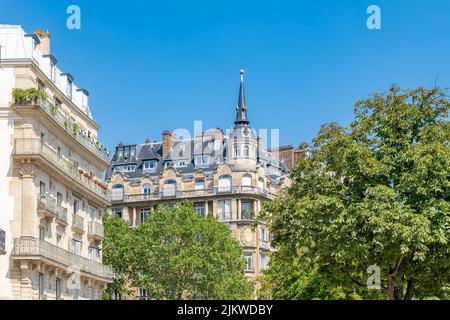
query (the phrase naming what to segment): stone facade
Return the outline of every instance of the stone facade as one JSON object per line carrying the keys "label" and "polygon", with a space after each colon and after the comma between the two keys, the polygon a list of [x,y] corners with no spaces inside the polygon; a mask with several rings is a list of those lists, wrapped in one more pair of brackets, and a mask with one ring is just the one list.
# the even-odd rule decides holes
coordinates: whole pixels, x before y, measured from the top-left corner
{"label": "stone facade", "polygon": [[[230,226],[232,236],[240,242],[244,249],[244,256],[247,262],[245,273],[251,279],[256,279],[268,264],[268,254],[271,250],[271,237],[264,223],[257,219],[263,202],[273,199],[289,182],[286,164],[278,159],[277,155],[262,148],[261,139],[249,125],[244,92],[243,71],[241,70],[240,88],[236,119],[234,127],[226,133],[219,129],[198,134],[192,138],[177,138],[175,134],[167,131],[163,132],[161,142],[148,140],[143,144],[117,146],[107,173],[107,180],[112,193],[112,201],[111,214],[120,216],[127,221],[131,227],[137,226],[160,205],[174,205],[186,199],[192,202],[196,211],[203,216],[211,214]],[[136,295],[143,295],[143,290],[137,290]],[[257,221],[257,229],[251,228]]]}
{"label": "stone facade", "polygon": [[[26,34],[19,25],[0,25],[1,64],[0,69],[0,148],[2,152],[0,159],[0,227],[3,231],[4,247],[0,254],[0,299],[99,299],[107,283],[112,281],[112,268],[102,265],[101,250],[103,237],[102,214],[110,204],[110,193],[100,180],[109,163],[107,153],[97,141],[98,126],[92,118],[89,108],[87,90],[79,88],[74,84],[72,76],[59,70],[56,59],[50,52],[50,36],[49,31]],[[13,89],[37,89],[38,96],[22,98],[12,95]]]}

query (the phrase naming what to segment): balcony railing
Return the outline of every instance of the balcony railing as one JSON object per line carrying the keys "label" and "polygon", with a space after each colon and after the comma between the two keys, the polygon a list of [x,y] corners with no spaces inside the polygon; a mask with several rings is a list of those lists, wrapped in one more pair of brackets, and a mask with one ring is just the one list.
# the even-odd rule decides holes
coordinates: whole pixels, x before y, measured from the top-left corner
{"label": "balcony railing", "polygon": [[66,224],[68,223],[67,218],[67,209],[61,206],[57,205],[56,209],[57,215],[57,219],[58,221],[64,223],[62,224]]}
{"label": "balcony railing", "polygon": [[31,105],[40,107],[43,110],[58,123],[61,128],[62,128],[78,141],[81,144],[93,153],[104,161],[109,163],[109,156],[107,151],[101,147],[102,146],[98,143],[91,137],[86,136],[78,132],[78,126],[65,116],[50,102],[46,99],[37,99],[34,101],[28,102],[24,102],[13,104],[19,107],[22,105]]}
{"label": "balcony railing", "polygon": [[84,219],[83,217],[76,213],[74,214],[73,215],[73,227],[77,229],[82,232],[84,232]]}
{"label": "balcony railing", "polygon": [[65,173],[70,179],[77,182],[89,190],[93,192],[108,202],[110,201],[110,194],[108,190],[103,189],[94,183],[93,179],[90,179],[82,175],[72,163],[59,155],[53,150],[39,139],[35,138],[20,138],[15,140],[15,144],[13,154],[18,155],[39,155],[41,156]]}
{"label": "balcony railing", "polygon": [[0,229],[0,254],[4,254],[5,252],[5,246],[6,232],[2,229]]}
{"label": "balcony railing", "polygon": [[88,227],[88,235],[96,237],[102,239],[104,238],[104,229],[103,225],[97,222],[93,221],[90,221]]}
{"label": "balcony railing", "polygon": [[48,194],[44,194],[42,195],[38,195],[38,210],[45,210],[52,213],[56,215],[57,214],[56,207],[56,199],[50,195]]}
{"label": "balcony railing", "polygon": [[233,186],[229,188],[218,188],[218,187],[206,189],[190,190],[169,190],[169,192],[160,191],[148,194],[141,194],[131,195],[119,193],[113,196],[112,201],[134,202],[141,201],[158,200],[171,197],[180,198],[189,198],[208,197],[214,195],[240,194],[259,195],[269,199],[274,199],[276,195],[261,188],[250,186]]}
{"label": "balcony railing", "polygon": [[55,262],[71,268],[75,270],[79,268],[80,271],[94,275],[111,281],[113,277],[113,272],[111,267],[80,256],[65,249],[61,248],[39,239],[31,237],[22,237],[14,239],[14,245],[12,255],[14,257],[41,257]]}

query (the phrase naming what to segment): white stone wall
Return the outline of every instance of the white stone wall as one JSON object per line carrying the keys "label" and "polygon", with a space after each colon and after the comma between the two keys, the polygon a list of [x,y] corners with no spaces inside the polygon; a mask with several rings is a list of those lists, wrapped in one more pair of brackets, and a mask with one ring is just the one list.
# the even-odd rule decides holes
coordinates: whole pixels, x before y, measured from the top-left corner
{"label": "white stone wall", "polygon": [[[12,289],[11,284],[7,276],[9,268],[9,258],[11,253],[13,241],[11,236],[12,232],[12,225],[14,204],[14,200],[9,191],[9,187],[11,180],[12,171],[10,156],[2,156],[0,159],[0,228],[6,232],[6,238],[5,243],[6,255],[0,255],[0,299],[4,299],[12,296]],[[13,130],[13,125],[12,121],[13,115],[9,108],[11,93],[12,88],[14,84],[14,77],[11,68],[0,68],[0,150],[3,155],[11,154],[12,150],[11,138]]]}

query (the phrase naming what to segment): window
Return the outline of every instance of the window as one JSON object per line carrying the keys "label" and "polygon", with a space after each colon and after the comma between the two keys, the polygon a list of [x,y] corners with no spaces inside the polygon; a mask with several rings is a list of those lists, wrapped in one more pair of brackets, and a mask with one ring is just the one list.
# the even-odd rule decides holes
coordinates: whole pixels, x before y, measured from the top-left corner
{"label": "window", "polygon": [[185,160],[180,160],[176,162],[176,167],[186,167],[187,165],[187,161]]}
{"label": "window", "polygon": [[246,251],[245,253],[244,251],[244,256],[246,264],[245,267],[245,271],[253,271],[253,253],[251,252]]}
{"label": "window", "polygon": [[111,200],[114,201],[122,201],[124,196],[124,186],[121,184],[117,184],[112,187],[112,196]]}
{"label": "window", "polygon": [[112,216],[114,217],[118,216],[117,217],[121,218],[123,217],[122,212],[122,208],[112,208]]}
{"label": "window", "polygon": [[163,195],[167,197],[170,196],[175,196],[176,194],[176,181],[174,180],[167,180],[165,183],[164,189],[163,191]]}
{"label": "window", "polygon": [[219,200],[218,203],[218,208],[219,220],[224,221],[231,220],[231,200]]}
{"label": "window", "polygon": [[141,208],[140,215],[141,223],[144,223],[148,217],[149,213],[150,215],[151,209],[149,208],[143,208],[142,210]]}
{"label": "window", "polygon": [[78,200],[74,200],[73,203],[73,214],[76,214],[80,209],[80,202]]}
{"label": "window", "polygon": [[259,178],[257,182],[257,185],[258,189],[260,192],[264,190],[264,180],[261,178]]}
{"label": "window", "polygon": [[76,254],[77,255],[81,255],[82,246],[82,242],[78,240],[72,239],[71,244],[71,249],[72,253]]}
{"label": "window", "polygon": [[143,186],[143,190],[144,198],[147,198],[145,199],[149,198],[149,196],[151,193],[151,185],[149,184],[144,184]]}
{"label": "window", "polygon": [[56,300],[60,300],[61,298],[61,280],[60,278],[56,278],[55,289]]}
{"label": "window", "polygon": [[39,275],[38,281],[39,293],[39,300],[43,300],[44,298],[44,289],[45,291],[44,282],[44,274],[40,272]]}
{"label": "window", "polygon": [[41,198],[44,198],[46,194],[46,184],[44,182],[40,181],[39,194]]}
{"label": "window", "polygon": [[245,158],[249,158],[249,147],[250,146],[246,145],[244,147],[244,156]]}
{"label": "window", "polygon": [[240,149],[238,145],[236,144],[234,145],[235,157],[239,157],[240,155]]}
{"label": "window", "polygon": [[123,147],[123,155],[125,158],[134,157],[136,153],[136,146],[125,146],[127,147]]}
{"label": "window", "polygon": [[89,207],[89,217],[88,215],[89,221],[93,221],[97,216],[97,209],[93,207]]}
{"label": "window", "polygon": [[246,174],[242,176],[242,181],[241,179],[242,187],[242,191],[252,191],[252,187],[251,189],[252,183],[252,179],[250,175]]}
{"label": "window", "polygon": [[94,246],[90,246],[88,249],[89,260],[90,259],[94,261],[97,261],[100,257],[100,251],[98,247]]}
{"label": "window", "polygon": [[266,229],[265,228],[261,228],[259,233],[260,237],[259,237],[260,239],[259,240],[263,242],[267,242],[266,231]]}
{"label": "window", "polygon": [[50,78],[52,82],[55,82],[55,63],[52,61],[50,61]]}
{"label": "window", "polygon": [[219,184],[218,191],[220,192],[224,192],[231,191],[231,176],[227,176],[229,175],[225,176],[221,176],[219,179]]}
{"label": "window", "polygon": [[245,220],[249,220],[253,218],[252,215],[252,207],[250,202],[241,202],[241,219]]}
{"label": "window", "polygon": [[209,163],[209,157],[206,155],[200,155],[195,157],[195,164],[198,165],[208,165]]}
{"label": "window", "polygon": [[205,204],[203,203],[199,204],[195,204],[194,207],[195,211],[199,214],[200,217],[206,217],[206,215]]}
{"label": "window", "polygon": [[268,265],[268,258],[266,253],[261,252],[260,255],[260,268],[262,269],[266,269]]}
{"label": "window", "polygon": [[60,158],[61,156],[61,148],[59,145],[57,148],[57,153]]}
{"label": "window", "polygon": [[60,207],[62,206],[63,196],[60,192],[57,192],[57,206]]}
{"label": "window", "polygon": [[122,156],[123,158],[123,148],[117,148],[117,157],[121,158]]}
{"label": "window", "polygon": [[124,166],[124,167],[123,171],[126,172],[132,172],[136,171],[136,168],[137,166],[133,164],[134,165],[128,165]]}
{"label": "window", "polygon": [[195,190],[203,190],[205,187],[205,180],[201,179],[202,180],[196,180],[195,183]]}
{"label": "window", "polygon": [[69,78],[67,78],[67,84],[66,91],[67,95],[71,100],[72,98],[72,87],[73,83],[71,79]]}
{"label": "window", "polygon": [[146,160],[145,162],[144,160],[143,166],[143,170],[146,171],[154,171],[156,167],[156,161],[154,160]]}
{"label": "window", "polygon": [[46,231],[47,231],[45,226],[43,227],[39,227],[39,239],[41,240],[45,240],[46,235]]}

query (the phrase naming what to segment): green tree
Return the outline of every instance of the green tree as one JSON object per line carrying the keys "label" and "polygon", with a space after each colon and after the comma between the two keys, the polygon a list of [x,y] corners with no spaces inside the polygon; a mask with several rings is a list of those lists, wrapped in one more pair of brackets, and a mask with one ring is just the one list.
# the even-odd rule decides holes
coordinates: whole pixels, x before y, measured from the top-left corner
{"label": "green tree", "polygon": [[376,290],[367,290],[367,269],[371,264],[381,268],[381,284],[383,296],[392,300],[433,297],[447,298],[450,281],[450,127],[448,119],[449,96],[440,88],[408,90],[392,87],[387,93],[374,95],[356,103],[355,118],[348,129],[334,123],[322,126],[312,145],[306,148],[292,175],[292,183],[281,199],[265,205],[265,218],[270,225],[278,251],[273,254],[265,285],[271,288],[275,298],[346,298],[378,298]]}
{"label": "green tree", "polygon": [[[127,284],[146,289],[150,297],[157,299],[249,299],[253,291],[253,286],[246,278],[244,272],[244,265],[243,250],[240,244],[232,238],[230,228],[225,224],[210,216],[203,218],[194,211],[191,203],[185,202],[174,207],[159,206],[157,210],[148,216],[145,222],[135,229],[123,230],[123,223],[111,218],[112,223],[105,225],[112,230],[108,233],[111,237],[109,245],[104,249],[108,251],[106,256],[113,264],[115,270],[119,270]],[[116,286],[122,290],[124,282],[117,282]],[[118,235],[112,235],[113,231],[118,229]]]}
{"label": "green tree", "polygon": [[104,294],[104,299],[112,299],[111,294],[119,295],[131,293],[128,286],[128,274],[130,270],[130,263],[132,259],[132,254],[130,250],[134,240],[133,235],[133,231],[123,219],[117,216],[113,218],[106,213],[103,218],[104,231],[105,237],[103,243],[103,264],[113,266],[114,274],[114,279],[113,283],[109,284]]}

